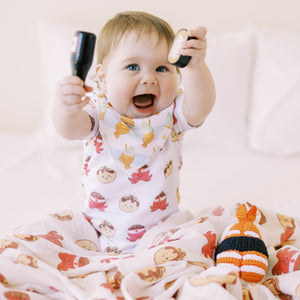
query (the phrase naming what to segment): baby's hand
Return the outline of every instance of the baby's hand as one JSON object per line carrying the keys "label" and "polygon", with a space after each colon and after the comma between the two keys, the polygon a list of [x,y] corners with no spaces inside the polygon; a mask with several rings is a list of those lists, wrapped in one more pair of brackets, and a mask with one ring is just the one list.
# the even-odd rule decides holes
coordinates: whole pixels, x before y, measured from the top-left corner
{"label": "baby's hand", "polygon": [[89,97],[85,97],[87,92],[90,92],[94,89],[91,87],[86,85],[84,86],[82,81],[79,77],[75,76],[66,76],[62,80],[58,82],[56,89],[56,100],[67,109],[74,112],[80,110],[89,103],[90,99]]}
{"label": "baby's hand", "polygon": [[197,27],[197,28],[189,30],[188,31],[188,36],[197,38],[195,39],[191,39],[184,42],[183,42],[182,46],[183,46],[182,53],[183,55],[192,56],[191,60],[186,68],[190,68],[194,66],[197,66],[202,65],[205,59],[207,46],[206,38],[207,30],[205,27]]}

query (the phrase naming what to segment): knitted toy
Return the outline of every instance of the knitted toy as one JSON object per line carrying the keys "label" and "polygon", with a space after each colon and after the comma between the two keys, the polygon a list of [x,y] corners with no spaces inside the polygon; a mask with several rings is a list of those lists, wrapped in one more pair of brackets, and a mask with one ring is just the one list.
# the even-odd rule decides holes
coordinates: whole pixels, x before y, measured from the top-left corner
{"label": "knitted toy", "polygon": [[237,223],[229,225],[225,230],[221,238],[221,242],[216,251],[216,265],[231,265],[234,270],[238,271],[240,278],[248,282],[260,282],[264,277],[266,273],[268,265],[268,255],[266,247],[261,237],[260,232],[254,222],[256,218],[256,213],[257,209],[256,206],[252,206],[247,212],[246,204],[241,204],[236,211]]}

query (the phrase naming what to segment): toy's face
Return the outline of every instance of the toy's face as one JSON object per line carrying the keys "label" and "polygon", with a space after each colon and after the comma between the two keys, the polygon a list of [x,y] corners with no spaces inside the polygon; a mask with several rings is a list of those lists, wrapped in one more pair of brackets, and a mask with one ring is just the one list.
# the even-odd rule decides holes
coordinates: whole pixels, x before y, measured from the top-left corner
{"label": "toy's face", "polygon": [[77,243],[76,244],[82,248],[89,251],[97,251],[98,249],[96,245],[96,244],[91,241],[87,240],[79,240],[75,242]]}
{"label": "toy's face", "polygon": [[177,256],[175,249],[171,248],[163,248],[156,252],[155,256],[155,260],[156,264],[161,264],[165,262],[170,261],[176,260]]}
{"label": "toy's face", "polygon": [[[120,209],[123,211],[129,212],[133,212],[137,210],[138,208],[138,201],[136,197],[132,196],[131,197],[127,197],[123,199],[123,197],[120,201]],[[133,197],[135,198],[132,198]]]}
{"label": "toy's face", "polygon": [[100,169],[98,172],[97,176],[99,181],[103,183],[110,183],[114,181],[116,177],[116,172],[114,170],[107,168],[103,169]]}
{"label": "toy's face", "polygon": [[115,233],[115,229],[114,228],[109,222],[105,221],[104,223],[100,224],[99,229],[100,233],[108,237],[113,237]]}

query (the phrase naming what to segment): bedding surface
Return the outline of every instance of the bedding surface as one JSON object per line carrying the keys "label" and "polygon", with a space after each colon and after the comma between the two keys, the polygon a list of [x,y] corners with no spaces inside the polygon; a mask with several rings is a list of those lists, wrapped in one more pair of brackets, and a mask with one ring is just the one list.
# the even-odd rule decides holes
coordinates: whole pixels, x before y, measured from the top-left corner
{"label": "bedding surface", "polygon": [[0,134],[1,143],[0,168],[0,190],[1,204],[0,233],[5,232],[21,225],[32,221],[50,212],[64,208],[75,209],[81,209],[82,201],[81,176],[81,148],[75,149],[54,147],[48,144],[36,134]]}
{"label": "bedding surface", "polygon": [[30,224],[0,237],[0,299],[31,299],[36,300],[57,299],[61,300],[68,299],[180,299],[258,299],[300,299],[300,268],[299,264],[300,252],[300,241],[299,220],[258,208],[256,219],[269,253],[267,275],[261,283],[252,284],[239,279],[239,272],[230,266],[215,265],[214,260],[215,249],[226,226],[236,222],[235,214],[238,204],[227,207],[219,206],[208,208],[195,217],[188,210],[175,214],[150,230],[141,239],[133,253],[115,253],[113,246],[110,253],[99,253],[97,233],[83,215],[70,210],[65,210],[50,214]]}

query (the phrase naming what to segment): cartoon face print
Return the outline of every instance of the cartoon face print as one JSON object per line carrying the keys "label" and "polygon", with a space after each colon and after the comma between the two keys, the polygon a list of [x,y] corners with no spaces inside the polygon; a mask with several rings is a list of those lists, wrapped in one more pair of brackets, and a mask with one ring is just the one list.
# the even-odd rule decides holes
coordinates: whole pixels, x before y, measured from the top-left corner
{"label": "cartoon face print", "polygon": [[146,232],[146,230],[144,226],[139,224],[138,225],[134,225],[129,228],[128,231],[128,235],[127,240],[134,242],[138,240],[139,239],[141,239]]}
{"label": "cartoon face print", "polygon": [[173,163],[171,159],[166,165],[164,169],[164,175],[166,179],[172,172],[173,168]]}
{"label": "cartoon face print", "polygon": [[102,166],[97,172],[97,177],[100,182],[108,184],[109,183],[113,182],[116,178],[116,172],[113,170],[105,166]]}
{"label": "cartoon face print", "polygon": [[154,258],[155,264],[162,264],[168,261],[176,261],[183,260],[186,256],[186,255],[185,251],[179,248],[171,247],[173,246],[169,246],[160,249],[156,252]]}
{"label": "cartoon face print", "polygon": [[91,251],[98,251],[98,249],[97,245],[93,242],[89,240],[79,240],[75,242],[78,246],[86,250]]}
{"label": "cartoon face print", "polygon": [[122,211],[129,212],[133,212],[137,210],[139,206],[139,202],[137,197],[132,195],[128,195],[130,196],[125,196],[121,198],[120,203],[120,208]]}
{"label": "cartoon face print", "polygon": [[105,220],[99,225],[99,230],[101,233],[102,234],[106,236],[107,237],[113,237],[115,234],[115,229],[111,223]]}
{"label": "cartoon face print", "polygon": [[98,209],[100,211],[104,211],[107,207],[105,198],[99,193],[97,192],[92,192],[89,199],[89,208],[94,209]]}
{"label": "cartoon face print", "polygon": [[154,266],[149,266],[142,269],[136,272],[137,275],[142,279],[148,282],[154,282],[164,277],[166,270],[166,268],[162,266],[158,266],[152,265]]}

